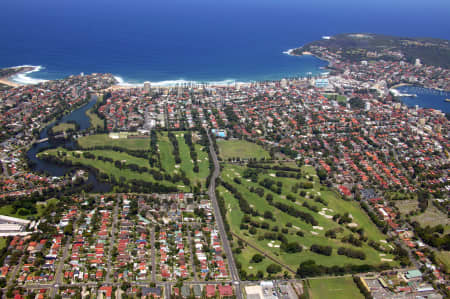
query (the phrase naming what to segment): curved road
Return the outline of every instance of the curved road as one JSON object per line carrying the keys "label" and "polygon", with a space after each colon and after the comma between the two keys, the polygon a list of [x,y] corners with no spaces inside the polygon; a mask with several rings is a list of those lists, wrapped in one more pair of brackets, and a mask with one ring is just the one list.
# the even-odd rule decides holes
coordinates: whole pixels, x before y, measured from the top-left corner
{"label": "curved road", "polygon": [[215,193],[216,184],[214,183],[220,174],[220,167],[216,153],[209,132],[207,132],[209,141],[209,149],[214,165],[214,170],[212,174],[208,191],[209,198],[211,199],[213,205],[215,216],[224,250],[227,257],[229,267],[229,271],[234,285],[236,290],[236,298],[241,299],[242,297],[239,275],[236,266],[229,241],[224,226],[222,217]]}

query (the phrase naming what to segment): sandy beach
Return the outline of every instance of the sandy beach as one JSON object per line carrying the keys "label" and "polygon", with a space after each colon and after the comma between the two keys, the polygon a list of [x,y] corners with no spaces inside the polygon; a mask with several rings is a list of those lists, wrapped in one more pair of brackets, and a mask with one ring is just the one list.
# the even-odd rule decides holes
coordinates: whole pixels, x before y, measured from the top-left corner
{"label": "sandy beach", "polygon": [[10,78],[0,78],[0,83],[6,85],[13,87],[17,87],[21,86],[21,85],[10,80],[8,79]]}

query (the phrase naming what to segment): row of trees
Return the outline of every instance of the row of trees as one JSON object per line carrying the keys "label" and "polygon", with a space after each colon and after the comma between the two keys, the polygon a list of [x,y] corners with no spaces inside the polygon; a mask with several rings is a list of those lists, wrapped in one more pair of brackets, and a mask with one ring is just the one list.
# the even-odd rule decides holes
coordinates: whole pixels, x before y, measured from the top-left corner
{"label": "row of trees", "polygon": [[175,161],[176,164],[180,164],[181,162],[180,154],[179,149],[179,145],[178,141],[176,137],[172,132],[168,132],[168,137],[172,144],[173,148],[172,154],[173,154]]}
{"label": "row of trees", "polygon": [[198,159],[197,153],[195,149],[195,147],[192,141],[192,137],[191,132],[188,132],[184,134],[184,138],[185,142],[188,146],[190,150],[190,154],[191,160],[192,160],[194,165],[193,167],[193,171],[197,173],[199,172]]}

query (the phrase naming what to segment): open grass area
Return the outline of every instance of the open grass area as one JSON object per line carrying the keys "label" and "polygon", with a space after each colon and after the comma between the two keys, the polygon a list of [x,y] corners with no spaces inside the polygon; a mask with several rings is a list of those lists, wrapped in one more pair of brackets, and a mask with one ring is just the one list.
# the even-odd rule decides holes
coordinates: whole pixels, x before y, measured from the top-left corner
{"label": "open grass area", "polygon": [[[183,137],[184,132],[177,132],[176,136],[179,146],[181,163],[176,166],[173,154],[173,147],[167,136],[167,132],[160,132],[158,135],[158,150],[162,169],[151,167],[148,158],[140,157],[142,154],[137,154],[125,152],[121,152],[110,149],[94,149],[92,148],[103,146],[110,146],[133,150],[140,150],[149,149],[150,145],[150,139],[111,139],[107,134],[100,134],[84,137],[79,139],[79,145],[85,150],[71,151],[61,148],[49,150],[38,154],[41,158],[47,155],[57,157],[61,160],[68,159],[76,163],[97,169],[102,173],[114,178],[119,181],[126,181],[137,180],[155,183],[160,183],[166,186],[176,187],[181,190],[186,191],[190,191],[190,187],[184,184],[179,179],[175,184],[170,179],[162,180],[157,175],[152,174],[151,171],[156,171],[162,174],[169,174],[172,176],[183,171],[193,187],[196,183],[204,184],[209,173],[209,165],[208,154],[201,145],[194,144],[197,155],[198,172],[194,172],[194,161],[192,161],[190,154],[190,150]],[[145,167],[150,171],[144,171],[138,172],[135,168],[132,170],[126,165]],[[95,156],[94,159],[83,156],[84,152]],[[113,161],[105,161],[105,159],[98,159],[99,156]],[[118,160],[123,166],[117,165]]]}
{"label": "open grass area", "polygon": [[436,256],[439,262],[443,264],[445,267],[448,274],[450,271],[450,251],[439,251]]}
{"label": "open grass area", "polygon": [[7,242],[6,238],[2,237],[0,237],[0,250],[1,250],[7,246]]}
{"label": "open grass area", "polygon": [[33,216],[31,215],[27,215],[23,216],[18,214],[18,210],[17,210],[11,205],[5,205],[0,207],[0,215],[4,215],[14,217],[23,219],[27,219],[28,216]]}
{"label": "open grass area", "polygon": [[90,120],[91,126],[93,128],[103,129],[104,127],[104,121],[95,113],[94,113],[92,109],[90,109],[86,111],[86,115],[88,116]]}
{"label": "open grass area", "polygon": [[[92,108],[86,111],[86,115],[89,117],[92,129],[93,128],[104,129],[104,121],[94,112],[94,108]],[[102,101],[103,97],[102,95],[97,97],[97,103]]]}
{"label": "open grass area", "polygon": [[395,206],[397,207],[402,215],[406,215],[415,210],[418,208],[418,201],[416,200],[398,200],[394,201]]}
{"label": "open grass area", "polygon": [[57,125],[56,125],[51,129],[54,134],[64,133],[65,132],[69,130],[75,130],[76,126],[74,123],[61,123]]}
{"label": "open grass area", "polygon": [[352,277],[337,277],[335,278],[312,279],[308,280],[310,296],[311,299],[321,299],[325,298],[342,299],[346,299],[350,298],[355,299],[364,299],[364,297],[361,293],[356,285],[353,281]]}
{"label": "open grass area", "polygon": [[185,142],[183,135],[186,132],[173,132],[178,141],[181,161],[180,165],[176,165],[174,157],[172,154],[173,150],[173,146],[168,137],[166,132],[160,132],[158,135],[158,147],[162,168],[169,173],[176,173],[182,170],[190,180],[194,184],[198,182],[203,183],[208,175],[209,173],[209,166],[208,153],[203,150],[203,146],[196,144],[194,146],[197,153],[197,161],[199,168],[199,172],[194,172],[194,163],[190,156],[190,151],[188,146]]}
{"label": "open grass area", "polygon": [[[243,177],[245,167],[233,165],[225,165],[221,175],[221,179],[234,186],[248,202],[261,216],[252,216],[250,221],[269,224],[269,229],[257,228],[255,234],[251,234],[249,229],[241,229],[240,225],[244,214],[240,209],[238,201],[227,189],[221,186],[217,189],[224,198],[227,213],[226,217],[232,231],[275,258],[296,269],[300,263],[309,259],[315,260],[317,264],[328,266],[351,264],[367,264],[376,265],[386,262],[396,265],[392,255],[380,252],[364,243],[360,248],[342,241],[343,236],[353,235],[356,239],[359,235],[351,231],[350,227],[345,224],[339,224],[331,219],[336,214],[342,215],[347,212],[352,216],[352,226],[364,229],[364,233],[367,238],[384,246],[385,235],[374,225],[364,211],[360,208],[358,203],[344,200],[334,192],[321,185],[312,167],[303,167],[301,172],[305,175],[300,179],[295,178],[277,177],[274,170],[266,170],[259,169],[258,181],[269,179],[282,184],[282,193],[278,194],[250,180]],[[280,233],[283,228],[288,231],[282,234],[287,238],[288,242],[296,242],[304,248],[301,253],[288,253],[280,249],[281,242],[261,238],[266,232],[270,232],[276,228]],[[272,206],[264,197],[268,194],[272,194],[274,202],[281,202],[297,210],[308,213],[319,223],[313,226]],[[355,259],[336,254],[339,247],[346,247],[362,251],[367,255],[365,260]],[[309,247],[314,244],[333,247],[333,252],[331,256],[325,256],[310,251]],[[293,193],[293,188],[296,183],[309,182],[306,177],[310,177],[314,186],[310,189],[298,189],[306,192],[305,196],[301,196],[299,192]],[[336,239],[326,237],[325,232],[331,229],[339,229]],[[264,194],[262,198],[248,189],[264,188]],[[317,207],[319,211],[315,212],[310,210],[303,206],[304,202]],[[272,211],[274,219],[266,219],[262,217],[265,211]],[[327,205],[314,201],[315,197],[321,197]],[[294,202],[287,200],[287,196],[294,197]],[[298,230],[304,233],[304,237],[297,235]],[[240,180],[241,184],[234,182],[235,177]]]}
{"label": "open grass area", "polygon": [[330,99],[336,100],[339,103],[346,103],[347,99],[347,97],[342,95],[332,94],[326,94],[325,96]]}
{"label": "open grass area", "polygon": [[261,146],[254,143],[243,140],[218,140],[217,143],[219,147],[220,156],[223,160],[227,160],[230,158],[238,158],[243,159],[254,158],[258,159],[265,158],[270,158],[269,153]]}
{"label": "open grass area", "polygon": [[240,254],[236,254],[236,261],[241,264],[242,269],[246,271],[248,275],[252,274],[256,276],[259,270],[260,271],[261,271],[266,278],[267,275],[266,268],[271,264],[274,262],[267,258],[264,258],[261,262],[257,263],[251,262],[252,257],[256,254],[259,254],[256,250],[249,246],[247,246],[242,250]]}
{"label": "open grass area", "polygon": [[428,206],[425,212],[413,217],[412,218],[413,221],[417,221],[422,226],[435,226],[441,224],[446,227],[446,231],[448,231],[448,227],[450,224],[450,219],[443,213],[434,206],[431,201],[429,201]]}
{"label": "open grass area", "polygon": [[84,149],[88,149],[96,147],[110,146],[115,147],[122,148],[130,150],[149,150],[150,146],[150,139],[148,138],[139,139],[125,138],[116,139],[110,138],[108,134],[97,134],[93,135],[82,137],[77,140],[80,147]]}
{"label": "open grass area", "polygon": [[194,173],[194,161],[191,159],[190,152],[188,145],[186,144],[182,133],[177,133],[176,135],[179,146],[181,162],[181,169],[185,172],[187,177],[194,183],[200,182],[204,182],[209,173],[209,169],[208,154],[202,150],[203,147],[198,145],[194,145],[195,149],[197,153],[197,162],[199,166],[199,171]]}
{"label": "open grass area", "polygon": [[61,148],[57,148],[46,151],[39,154],[39,158],[48,155],[59,156],[62,159],[68,159],[74,162],[97,169],[102,173],[106,173],[109,177],[113,176],[120,181],[126,181],[137,180],[155,183],[156,182],[168,186],[175,186],[181,190],[186,191],[190,189],[186,186],[184,186],[167,181],[156,180],[149,171],[140,173],[124,167],[120,168],[116,167],[114,162],[105,161],[97,159],[88,159],[83,157],[83,152],[88,152],[95,155],[96,157],[101,156],[110,158],[115,161],[119,161],[126,165],[129,164],[135,164],[141,167],[151,168],[147,159],[137,157],[124,153],[108,150],[77,151],[71,151]]}
{"label": "open grass area", "polygon": [[175,160],[172,154],[173,150],[173,147],[170,141],[167,136],[167,132],[163,132],[159,134],[158,135],[158,148],[160,156],[161,164],[164,170],[169,173],[173,173],[175,170]]}

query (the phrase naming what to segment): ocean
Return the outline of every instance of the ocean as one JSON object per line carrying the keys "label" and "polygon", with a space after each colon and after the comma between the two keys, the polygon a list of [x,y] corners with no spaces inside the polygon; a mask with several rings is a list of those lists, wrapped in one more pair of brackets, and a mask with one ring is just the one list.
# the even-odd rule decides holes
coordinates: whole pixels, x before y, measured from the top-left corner
{"label": "ocean", "polygon": [[327,35],[352,32],[366,32],[414,37],[425,36],[450,39],[450,1],[444,0],[423,1],[415,0],[381,0],[377,1],[335,0],[304,1],[294,0],[230,0],[226,1],[206,0],[131,0],[127,1],[109,0],[16,0],[3,2],[0,14],[0,67],[27,65],[39,66],[34,72],[16,77],[16,81],[24,83],[34,83],[40,80],[62,78],[72,74],[100,72],[113,73],[124,84],[137,84],[148,80],[155,84],[165,84],[190,81],[224,83],[239,81],[245,82],[295,77],[321,73],[327,63],[311,56],[295,57],[287,55],[286,51]]}

